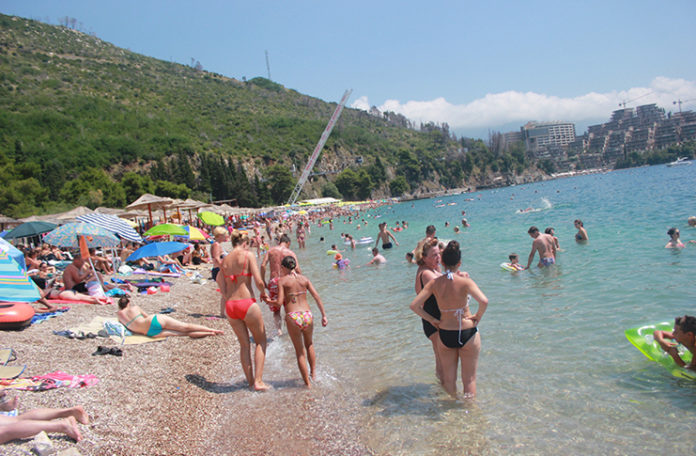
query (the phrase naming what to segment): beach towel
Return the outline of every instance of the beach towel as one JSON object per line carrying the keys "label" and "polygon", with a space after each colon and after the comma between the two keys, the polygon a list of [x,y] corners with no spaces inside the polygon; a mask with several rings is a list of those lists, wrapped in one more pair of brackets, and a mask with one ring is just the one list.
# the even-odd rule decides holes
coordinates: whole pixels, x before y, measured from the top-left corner
{"label": "beach towel", "polygon": [[[47,299],[46,301],[51,304],[93,304],[95,303],[85,301],[77,300],[54,299]],[[110,304],[113,302],[109,300],[108,303]]]}
{"label": "beach towel", "polygon": [[95,376],[90,374],[80,375],[72,375],[59,371],[32,377],[27,377],[5,380],[0,380],[0,389],[14,389],[28,391],[44,391],[61,387],[74,388],[80,388],[95,385],[100,380]]}
{"label": "beach towel", "polygon": [[82,334],[102,334],[108,337],[115,342],[124,345],[129,345],[160,341],[165,338],[154,338],[138,334],[134,334],[126,328],[117,319],[108,319],[104,317],[98,316],[93,318],[90,322],[81,324],[78,326],[67,329],[74,334],[84,333]]}
{"label": "beach towel", "polygon": [[135,275],[141,275],[160,276],[177,278],[181,276],[181,274],[177,273],[156,272],[154,271],[147,271],[141,268],[137,268],[133,273]]}
{"label": "beach towel", "polygon": [[49,319],[57,316],[62,314],[66,312],[71,309],[68,307],[62,307],[53,312],[39,313],[35,314],[30,323],[31,324],[37,324]]}

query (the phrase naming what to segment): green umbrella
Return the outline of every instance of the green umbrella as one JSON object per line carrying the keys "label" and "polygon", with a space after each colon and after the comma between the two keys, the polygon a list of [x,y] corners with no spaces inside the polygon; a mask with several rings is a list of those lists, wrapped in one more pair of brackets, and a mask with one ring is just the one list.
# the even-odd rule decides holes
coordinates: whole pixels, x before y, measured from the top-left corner
{"label": "green umbrella", "polygon": [[144,236],[170,235],[188,236],[188,232],[184,228],[183,226],[174,224],[165,224],[167,223],[154,226],[145,232]]}
{"label": "green umbrella", "polygon": [[31,222],[25,222],[6,234],[4,238],[7,240],[18,238],[34,236],[51,231],[57,227],[57,225],[52,223],[40,221],[35,221]]}
{"label": "green umbrella", "polygon": [[208,225],[213,226],[219,226],[224,224],[224,220],[222,216],[218,214],[209,211],[199,212],[198,216],[202,221]]}

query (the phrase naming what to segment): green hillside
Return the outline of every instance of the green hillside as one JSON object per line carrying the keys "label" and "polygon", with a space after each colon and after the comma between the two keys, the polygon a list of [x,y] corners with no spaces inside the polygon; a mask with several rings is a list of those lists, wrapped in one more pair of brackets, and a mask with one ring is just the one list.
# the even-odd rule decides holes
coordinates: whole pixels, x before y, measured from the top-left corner
{"label": "green hillside", "polygon": [[[298,175],[291,174],[293,165],[301,171],[336,106],[286,88],[263,77],[244,82],[180,64],[150,58],[117,47],[79,31],[0,14],[0,167],[5,185],[0,190],[0,213],[17,217],[78,204],[122,207],[146,191],[168,196],[238,200],[239,205],[254,206],[285,202]],[[322,174],[306,187],[303,197],[327,195],[357,198],[398,194],[420,188],[455,187],[488,180],[491,173],[521,173],[526,165],[523,152],[495,156],[479,141],[453,139],[446,128],[429,125],[419,131],[409,128],[405,117],[391,113],[379,116],[346,107],[314,170]]]}

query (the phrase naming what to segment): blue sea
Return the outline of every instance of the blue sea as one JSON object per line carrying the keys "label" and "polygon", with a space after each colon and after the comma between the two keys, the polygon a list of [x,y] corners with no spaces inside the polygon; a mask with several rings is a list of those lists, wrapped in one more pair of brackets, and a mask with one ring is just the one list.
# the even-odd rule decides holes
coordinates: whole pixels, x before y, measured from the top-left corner
{"label": "blue sea", "polygon": [[[696,313],[696,243],[678,251],[664,248],[671,225],[680,229],[683,242],[696,238],[696,229],[687,227],[687,216],[696,215],[696,166],[652,166],[397,204],[362,213],[367,223],[336,219],[334,231],[314,225],[305,250],[298,250],[300,263],[324,300],[330,324],[314,331],[319,373],[316,389],[335,407],[345,405],[364,431],[358,438],[377,454],[429,455],[456,454],[696,454],[696,382],[676,378],[659,365],[647,359],[625,339],[624,329]],[[409,310],[417,267],[406,263],[405,253],[412,250],[430,223],[436,226],[439,239],[458,239],[463,250],[462,269],[469,273],[489,299],[488,310],[480,324],[482,343],[477,380],[478,394],[475,400],[453,400],[438,386],[430,342],[423,335],[420,319]],[[370,245],[343,252],[353,266],[347,271],[334,270],[326,250],[334,243],[341,245],[340,232],[376,237],[379,222],[405,221],[409,229],[395,234],[400,245],[384,253],[389,263],[380,267],[355,267],[371,260]],[[525,265],[532,243],[527,231],[530,226],[554,227],[562,249],[555,267],[514,273],[502,271],[499,265],[514,251]],[[279,370],[296,369],[291,346],[286,336],[271,341],[266,372],[270,381]],[[591,240],[585,244],[575,243],[573,221],[581,218]],[[461,222],[463,210],[471,226],[457,235],[452,228]]]}

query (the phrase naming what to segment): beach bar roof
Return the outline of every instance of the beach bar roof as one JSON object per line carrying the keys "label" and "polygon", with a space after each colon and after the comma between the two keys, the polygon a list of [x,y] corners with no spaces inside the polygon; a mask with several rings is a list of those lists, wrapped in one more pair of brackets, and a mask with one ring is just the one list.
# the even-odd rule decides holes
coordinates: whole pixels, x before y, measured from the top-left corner
{"label": "beach bar roof", "polygon": [[161,197],[147,193],[142,195],[135,201],[127,206],[126,207],[127,210],[134,210],[147,209],[148,211],[150,221],[152,224],[152,210],[162,209],[166,222],[166,208],[174,202],[172,198]]}

